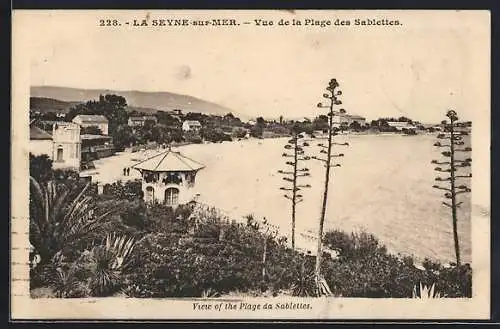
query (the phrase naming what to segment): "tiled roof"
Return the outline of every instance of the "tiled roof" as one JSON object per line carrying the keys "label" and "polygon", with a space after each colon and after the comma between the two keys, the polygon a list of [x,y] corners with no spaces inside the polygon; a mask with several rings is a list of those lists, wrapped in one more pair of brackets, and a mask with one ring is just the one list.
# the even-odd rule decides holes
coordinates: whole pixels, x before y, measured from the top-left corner
{"label": "tiled roof", "polygon": [[138,163],[131,167],[141,170],[161,172],[174,171],[196,171],[204,168],[204,165],[196,161],[182,155],[178,152],[168,150]]}
{"label": "tiled roof", "polygon": [[108,123],[108,119],[105,116],[101,115],[78,115],[73,119],[73,123],[78,117],[82,122],[88,123],[89,122],[104,123]]}
{"label": "tiled roof", "polygon": [[30,140],[52,140],[52,135],[45,131],[33,125],[30,125]]}

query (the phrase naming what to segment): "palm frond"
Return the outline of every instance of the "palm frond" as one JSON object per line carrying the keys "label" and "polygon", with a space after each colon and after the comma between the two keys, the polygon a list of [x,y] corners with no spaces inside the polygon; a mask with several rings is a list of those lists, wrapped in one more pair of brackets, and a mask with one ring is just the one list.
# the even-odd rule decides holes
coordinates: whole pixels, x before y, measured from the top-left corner
{"label": "palm frond", "polygon": [[66,271],[58,267],[55,272],[55,279],[53,283],[53,286],[56,296],[60,298],[72,297],[78,294],[78,291],[82,289],[82,284],[78,280],[75,274],[75,269],[70,269]]}
{"label": "palm frond", "polygon": [[80,190],[75,198],[72,198],[73,193],[63,185],[59,184],[54,181],[49,181],[46,185],[42,185],[32,177],[30,177],[30,224],[30,240],[35,248],[39,251],[42,261],[47,261],[52,258],[54,254],[62,250],[67,250],[71,248],[83,238],[102,227],[107,220],[110,214],[118,208],[109,210],[107,209],[101,214],[96,215],[98,209],[94,203],[93,198],[85,194],[89,188],[90,184],[88,184]]}

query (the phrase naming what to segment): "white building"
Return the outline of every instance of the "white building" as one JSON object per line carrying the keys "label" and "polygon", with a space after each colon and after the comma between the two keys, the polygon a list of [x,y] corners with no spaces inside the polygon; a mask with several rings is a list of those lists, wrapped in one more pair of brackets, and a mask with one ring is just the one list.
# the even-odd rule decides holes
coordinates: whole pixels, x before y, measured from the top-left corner
{"label": "white building", "polygon": [[193,120],[187,120],[183,122],[182,126],[182,130],[185,131],[198,132],[202,127],[201,123],[199,121]]}
{"label": "white building", "polygon": [[81,156],[81,144],[80,127],[76,124],[65,122],[54,124],[52,133],[53,145],[53,169],[72,169],[78,171],[80,170]]}
{"label": "white building", "polygon": [[387,122],[389,126],[394,128],[398,131],[403,131],[403,129],[410,130],[416,130],[417,128],[416,126],[407,122],[387,121],[389,122]]}
{"label": "white building", "polygon": [[131,128],[132,127],[144,126],[146,122],[158,123],[157,122],[157,118],[154,116],[130,116],[128,120],[128,124]]}
{"label": "white building", "polygon": [[346,113],[340,112],[334,112],[333,121],[334,126],[338,127],[342,125],[349,126],[356,121],[360,126],[364,126],[366,123],[366,118],[363,117],[358,115],[351,115]]}
{"label": "white building", "polygon": [[81,158],[81,145],[80,128],[77,124],[65,122],[60,122],[53,125],[52,134],[49,133],[33,125],[33,123],[30,124],[30,152],[34,155],[40,155],[45,154],[53,161],[52,165],[54,169],[72,169],[78,171],[80,170]]}
{"label": "white building", "polygon": [[85,128],[92,127],[96,127],[100,129],[102,133],[102,135],[108,135],[108,120],[105,116],[101,115],[78,115],[74,118],[73,118],[72,122],[78,124],[80,127]]}
{"label": "white building", "polygon": [[148,203],[162,203],[168,206],[175,207],[180,204],[185,204],[193,200],[196,194],[194,188],[196,175],[198,171],[205,167],[204,165],[169,149],[166,151],[138,163],[131,167],[139,171],[142,176],[142,190],[144,194],[144,200]]}

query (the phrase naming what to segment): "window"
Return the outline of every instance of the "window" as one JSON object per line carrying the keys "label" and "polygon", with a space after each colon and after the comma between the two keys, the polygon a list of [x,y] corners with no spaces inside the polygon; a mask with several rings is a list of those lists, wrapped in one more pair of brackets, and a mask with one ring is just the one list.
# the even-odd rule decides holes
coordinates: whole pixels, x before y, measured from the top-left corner
{"label": "window", "polygon": [[182,179],[178,173],[168,173],[166,178],[163,181],[164,184],[178,184],[182,183]]}
{"label": "window", "polygon": [[144,172],[143,176],[146,183],[155,183],[157,182],[159,178],[159,174],[154,172]]}
{"label": "window", "polygon": [[60,162],[64,161],[63,158],[63,150],[62,146],[58,146],[57,151],[56,161]]}
{"label": "window", "polygon": [[193,172],[188,172],[190,173],[186,173],[186,178],[187,186],[189,187],[193,187],[195,182],[195,173]]}
{"label": "window", "polygon": [[154,201],[154,188],[150,186],[149,186],[146,188],[145,201],[149,203],[153,203]]}
{"label": "window", "polygon": [[165,192],[165,204],[169,206],[173,206],[178,204],[178,200],[179,190],[176,188],[167,188]]}

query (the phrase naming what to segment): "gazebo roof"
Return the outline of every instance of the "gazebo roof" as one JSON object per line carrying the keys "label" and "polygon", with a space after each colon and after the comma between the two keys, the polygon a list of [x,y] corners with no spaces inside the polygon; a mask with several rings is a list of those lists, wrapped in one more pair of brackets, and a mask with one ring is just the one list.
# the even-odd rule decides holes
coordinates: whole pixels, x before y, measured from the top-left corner
{"label": "gazebo roof", "polygon": [[131,167],[140,170],[159,172],[178,171],[196,171],[204,168],[204,165],[183,155],[180,154],[180,152],[175,152],[171,150],[166,151],[156,155],[140,162]]}

